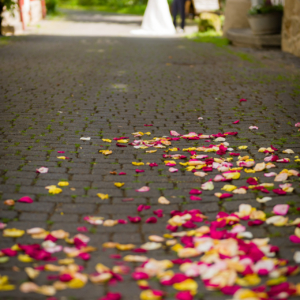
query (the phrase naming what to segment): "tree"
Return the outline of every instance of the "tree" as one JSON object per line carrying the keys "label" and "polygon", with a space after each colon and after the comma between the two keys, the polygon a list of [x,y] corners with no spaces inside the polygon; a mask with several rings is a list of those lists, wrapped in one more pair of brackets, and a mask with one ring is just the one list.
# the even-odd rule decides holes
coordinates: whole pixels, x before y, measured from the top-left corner
{"label": "tree", "polygon": [[0,0],[0,37],[2,34],[2,20],[3,18],[2,16],[3,12],[5,6],[7,10],[11,10],[17,5],[16,2],[15,2],[11,0]]}

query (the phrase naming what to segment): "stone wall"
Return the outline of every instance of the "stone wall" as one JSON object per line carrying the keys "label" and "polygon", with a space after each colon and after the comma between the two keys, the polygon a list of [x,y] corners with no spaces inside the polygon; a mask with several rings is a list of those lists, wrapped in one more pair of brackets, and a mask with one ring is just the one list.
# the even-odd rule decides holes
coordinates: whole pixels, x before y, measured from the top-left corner
{"label": "stone wall", "polygon": [[285,9],[283,22],[282,33],[282,50],[293,54],[300,57],[300,0],[285,0]]}
{"label": "stone wall", "polygon": [[225,12],[225,21],[223,31],[225,37],[227,35],[226,34],[229,29],[236,28],[249,28],[250,26],[247,18],[247,14],[249,10],[251,7],[251,0],[228,0],[226,1]]}

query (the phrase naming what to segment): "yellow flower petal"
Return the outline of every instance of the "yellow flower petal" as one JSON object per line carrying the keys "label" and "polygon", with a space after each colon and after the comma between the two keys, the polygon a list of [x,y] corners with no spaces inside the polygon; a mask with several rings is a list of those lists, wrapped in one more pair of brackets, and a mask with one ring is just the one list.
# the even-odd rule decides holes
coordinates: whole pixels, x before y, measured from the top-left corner
{"label": "yellow flower petal", "polygon": [[24,230],[20,230],[15,228],[10,228],[12,229],[5,229],[3,232],[3,237],[20,237],[24,235],[25,233],[25,231]]}
{"label": "yellow flower petal", "polygon": [[126,139],[121,139],[123,140],[119,140],[116,142],[121,143],[127,143],[130,141]]}
{"label": "yellow flower petal", "polygon": [[69,182],[63,181],[62,181],[58,183],[58,186],[65,187],[65,186],[69,186]]}
{"label": "yellow flower petal", "polygon": [[119,188],[123,186],[124,186],[125,183],[121,183],[118,182],[114,183],[115,186]]}
{"label": "yellow flower petal", "polygon": [[247,146],[239,146],[238,149],[243,150],[247,149],[249,147]]}
{"label": "yellow flower petal", "polygon": [[237,189],[237,187],[233,185],[226,185],[221,189],[228,192],[234,191],[233,190]]}
{"label": "yellow flower petal", "polygon": [[198,285],[195,280],[189,279],[187,279],[183,281],[182,282],[173,284],[173,288],[180,291],[186,291],[186,290],[195,292],[196,290],[197,292]]}
{"label": "yellow flower petal", "polygon": [[113,141],[109,139],[101,139],[105,142],[107,142],[111,143]]}
{"label": "yellow flower petal", "polygon": [[153,290],[145,290],[141,292],[140,297],[141,300],[159,300],[162,298],[159,296],[153,295],[155,294],[151,291]]}
{"label": "yellow flower petal", "polygon": [[103,200],[108,199],[109,199],[109,195],[108,194],[98,193],[97,196]]}
{"label": "yellow flower petal", "polygon": [[101,153],[106,156],[112,154],[112,151],[110,150],[99,150],[99,153]]}
{"label": "yellow flower petal", "polygon": [[68,284],[68,287],[73,289],[77,289],[81,288],[85,286],[85,282],[84,282],[81,280],[77,278],[72,279]]}
{"label": "yellow flower petal", "polygon": [[141,166],[145,164],[142,162],[132,162],[132,165],[139,166]]}
{"label": "yellow flower petal", "polygon": [[25,263],[29,263],[34,261],[34,259],[29,256],[25,254],[19,254],[18,256],[18,260]]}
{"label": "yellow flower petal", "polygon": [[62,192],[62,189],[56,187],[56,186],[51,186],[48,190],[50,195],[51,194],[58,194]]}
{"label": "yellow flower petal", "polygon": [[222,175],[227,179],[238,179],[240,178],[240,174],[239,172],[236,172],[232,173],[226,173]]}

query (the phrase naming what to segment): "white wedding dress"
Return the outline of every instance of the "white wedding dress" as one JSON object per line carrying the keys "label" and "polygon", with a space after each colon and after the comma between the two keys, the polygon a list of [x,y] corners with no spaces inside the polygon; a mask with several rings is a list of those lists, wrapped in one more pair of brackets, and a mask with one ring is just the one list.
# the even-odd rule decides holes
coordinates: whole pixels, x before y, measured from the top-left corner
{"label": "white wedding dress", "polygon": [[141,29],[131,31],[132,34],[151,35],[172,35],[176,33],[175,27],[174,27],[167,0],[149,0],[147,6],[143,19]]}

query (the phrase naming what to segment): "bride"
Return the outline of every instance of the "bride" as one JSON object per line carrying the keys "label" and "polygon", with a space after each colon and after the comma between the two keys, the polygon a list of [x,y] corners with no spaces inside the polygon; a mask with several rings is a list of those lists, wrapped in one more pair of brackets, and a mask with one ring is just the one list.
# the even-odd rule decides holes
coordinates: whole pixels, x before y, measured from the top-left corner
{"label": "bride", "polygon": [[167,0],[149,0],[147,6],[143,19],[141,29],[136,30],[132,30],[131,33],[135,34],[156,35],[171,35],[176,33],[175,27],[174,27],[169,9],[169,6]]}

